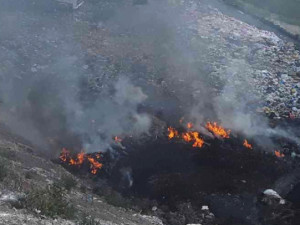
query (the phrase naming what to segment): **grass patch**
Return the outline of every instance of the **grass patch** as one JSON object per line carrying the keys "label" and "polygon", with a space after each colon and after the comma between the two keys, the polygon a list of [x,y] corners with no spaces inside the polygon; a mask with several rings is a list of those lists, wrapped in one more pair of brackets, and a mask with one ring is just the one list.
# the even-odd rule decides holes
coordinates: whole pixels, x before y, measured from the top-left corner
{"label": "grass patch", "polygon": [[71,176],[67,175],[63,175],[58,183],[58,185],[64,188],[68,191],[69,191],[75,187],[76,187],[77,183],[77,181]]}
{"label": "grass patch", "polygon": [[73,206],[70,204],[66,198],[66,192],[64,188],[55,184],[42,189],[34,189],[29,192],[23,200],[23,206],[30,211],[46,216],[54,218],[58,216],[66,219],[70,219],[74,218],[75,211]]}
{"label": "grass patch", "polygon": [[0,156],[4,158],[12,160],[16,160],[16,153],[12,150],[4,148],[1,148],[0,151]]}
{"label": "grass patch", "polygon": [[0,162],[0,182],[2,182],[7,175],[8,174],[8,170],[6,165],[3,159],[1,159]]}
{"label": "grass patch", "polygon": [[100,222],[99,222],[93,217],[85,214],[84,213],[80,219],[79,218],[78,225],[100,225]]}

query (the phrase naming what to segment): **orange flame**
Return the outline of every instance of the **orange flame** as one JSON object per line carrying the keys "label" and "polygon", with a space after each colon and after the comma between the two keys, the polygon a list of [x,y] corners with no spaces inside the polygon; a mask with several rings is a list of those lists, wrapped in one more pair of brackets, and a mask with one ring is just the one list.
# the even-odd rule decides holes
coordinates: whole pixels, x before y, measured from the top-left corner
{"label": "orange flame", "polygon": [[204,140],[199,137],[199,133],[197,132],[192,132],[193,137],[194,141],[193,147],[197,147],[201,148],[204,144]]}
{"label": "orange flame", "polygon": [[95,155],[96,159],[93,158],[90,154],[86,154],[82,151],[75,156],[77,157],[72,158],[69,151],[65,148],[63,148],[59,158],[60,158],[62,162],[66,163],[72,166],[79,166],[83,164],[86,159],[87,159],[87,162],[89,162],[91,171],[92,174],[96,174],[98,171],[98,170],[102,168],[103,164],[97,161],[97,160],[101,159],[101,155],[100,153],[96,153]]}
{"label": "orange flame", "polygon": [[199,137],[199,133],[195,131],[188,131],[190,132],[186,132],[182,134],[182,138],[187,142],[194,142],[192,146],[195,147],[201,148],[204,144],[204,140]]}
{"label": "orange flame", "polygon": [[207,121],[206,127],[207,129],[216,135],[221,137],[224,138],[229,138],[229,136],[231,131],[229,130],[226,131],[226,130],[215,122],[214,123],[208,122]]}
{"label": "orange flame", "polygon": [[102,168],[103,164],[101,163],[100,163],[93,158],[91,157],[89,157],[87,158],[90,163],[91,172],[92,174],[96,174],[98,170]]}
{"label": "orange flame", "polygon": [[285,155],[279,151],[277,150],[274,151],[274,152],[276,156],[276,157],[281,158],[285,157]]}
{"label": "orange flame", "polygon": [[184,133],[183,132],[182,137],[186,142],[191,142],[192,140],[192,136],[190,132],[186,132],[188,133]]}
{"label": "orange flame", "polygon": [[170,127],[168,128],[169,134],[168,135],[169,139],[171,139],[178,136],[178,131],[174,128]]}
{"label": "orange flame", "polygon": [[194,126],[193,125],[190,121],[188,124],[187,122],[187,128],[190,129]]}
{"label": "orange flame", "polygon": [[252,145],[248,143],[248,142],[245,138],[243,145],[244,146],[249,149],[253,149]]}
{"label": "orange flame", "polygon": [[101,157],[100,153],[97,153],[96,156],[97,159],[100,159]]}
{"label": "orange flame", "polygon": [[[189,131],[181,134],[181,137],[184,141],[189,142],[194,142],[192,146],[196,148],[196,147],[201,148],[204,144],[204,140],[199,137],[199,133],[195,131]],[[169,133],[168,135],[169,139],[173,139],[175,137],[180,137],[179,133],[175,128],[169,127],[168,129]]]}
{"label": "orange flame", "polygon": [[68,157],[69,157],[70,153],[66,148],[63,148],[61,153],[59,157],[63,162],[66,162]]}
{"label": "orange flame", "polygon": [[120,137],[116,136],[114,138],[115,142],[120,143],[122,142],[122,139]]}

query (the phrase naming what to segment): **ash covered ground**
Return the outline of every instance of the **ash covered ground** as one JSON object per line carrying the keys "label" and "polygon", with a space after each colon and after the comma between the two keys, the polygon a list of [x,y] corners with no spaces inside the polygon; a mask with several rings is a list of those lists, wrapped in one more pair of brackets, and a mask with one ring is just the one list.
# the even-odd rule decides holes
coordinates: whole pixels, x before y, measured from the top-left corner
{"label": "ash covered ground", "polygon": [[[102,175],[96,177],[75,173],[84,181],[65,198],[73,200],[82,214],[89,214],[84,205],[91,205],[91,213],[100,224],[120,224],[126,220],[130,224],[186,224],[190,223],[213,224],[297,224],[297,208],[295,202],[282,205],[275,201],[262,204],[259,195],[264,189],[273,188],[285,197],[295,194],[292,186],[299,182],[297,175],[299,152],[298,120],[300,116],[300,63],[299,52],[295,44],[266,25],[263,30],[258,21],[253,20],[242,22],[240,16],[232,17],[229,9],[220,2],[172,0],[164,1],[104,1],[88,0],[76,10],[55,1],[29,1],[3,1],[0,10],[0,61],[1,121],[11,133],[23,138],[10,140],[10,144],[27,141],[33,152],[48,159],[57,159],[62,147],[77,152],[83,148],[90,153],[101,151],[110,156]],[[10,183],[6,177],[2,186],[3,224],[13,224],[25,219],[24,209],[13,213],[7,202],[7,193],[17,193],[21,196],[38,183],[42,187],[55,182],[55,175],[44,172],[50,168],[34,169],[42,165],[30,165],[27,154],[20,163],[16,163],[19,185]],[[208,137],[204,148],[195,152],[189,145],[167,141],[166,132],[168,126],[178,126],[182,117],[196,125],[195,129]],[[110,207],[101,205],[101,200],[93,206],[89,199],[83,204],[79,200],[85,180],[89,195],[110,196],[106,200],[113,204],[144,212],[156,217],[149,217],[124,211],[124,220],[117,218],[120,212],[111,207],[106,213],[97,213],[97,207]],[[205,122],[216,121],[232,131],[234,137],[229,141],[223,141],[204,131]],[[41,224],[51,222],[50,215],[43,222],[40,218],[41,211],[25,202],[22,206],[34,212],[25,224]],[[256,147],[254,152],[246,152],[241,143],[245,137]],[[45,178],[36,180],[25,176],[26,167],[33,167],[33,174]],[[273,155],[275,149],[285,154],[285,158],[277,158]],[[114,136],[124,138],[124,144],[115,143]],[[19,151],[19,147],[8,147],[14,151]],[[78,223],[71,220],[64,223]],[[178,167],[173,166],[182,161]],[[108,218],[110,213],[114,219]]]}

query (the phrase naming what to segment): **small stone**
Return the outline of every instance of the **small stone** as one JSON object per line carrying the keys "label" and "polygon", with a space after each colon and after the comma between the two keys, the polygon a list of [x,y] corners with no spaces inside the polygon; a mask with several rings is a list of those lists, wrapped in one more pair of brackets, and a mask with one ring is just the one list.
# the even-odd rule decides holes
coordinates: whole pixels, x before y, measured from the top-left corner
{"label": "small stone", "polygon": [[281,77],[282,80],[286,80],[288,78],[288,74],[282,74]]}
{"label": "small stone", "polygon": [[203,205],[201,209],[202,210],[209,210],[209,207],[205,205]]}
{"label": "small stone", "polygon": [[37,72],[37,68],[36,67],[32,67],[31,70],[31,72],[35,72],[33,73]]}

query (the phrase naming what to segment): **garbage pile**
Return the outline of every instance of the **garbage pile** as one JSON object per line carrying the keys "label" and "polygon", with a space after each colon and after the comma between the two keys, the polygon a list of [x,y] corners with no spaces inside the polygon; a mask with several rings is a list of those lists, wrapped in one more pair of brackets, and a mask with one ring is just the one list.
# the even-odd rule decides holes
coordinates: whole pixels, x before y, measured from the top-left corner
{"label": "garbage pile", "polygon": [[[197,32],[201,41],[208,43],[208,54],[204,54],[211,66],[212,70],[209,76],[221,78],[225,82],[235,82],[234,86],[244,85],[244,95],[255,96],[252,98],[247,97],[249,104],[255,102],[256,106],[256,111],[265,113],[272,118],[296,118],[300,116],[300,100],[299,96],[300,88],[300,61],[299,52],[293,43],[282,40],[278,36],[271,32],[259,29],[255,27],[225,15],[215,9],[211,9],[209,13],[202,13],[197,15],[198,21],[198,26],[193,27]],[[238,66],[239,70],[231,69]]]}

